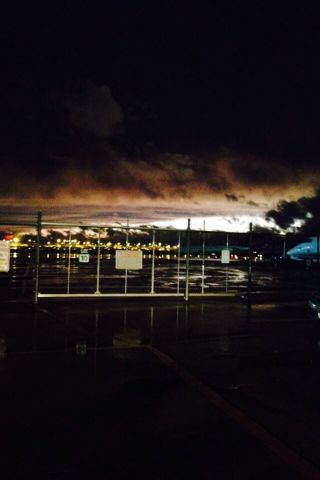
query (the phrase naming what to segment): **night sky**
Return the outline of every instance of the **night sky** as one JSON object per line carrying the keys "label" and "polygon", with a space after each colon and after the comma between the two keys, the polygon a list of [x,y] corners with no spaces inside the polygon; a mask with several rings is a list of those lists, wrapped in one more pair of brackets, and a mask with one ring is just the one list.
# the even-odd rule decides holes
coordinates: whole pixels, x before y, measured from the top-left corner
{"label": "night sky", "polygon": [[234,230],[251,219],[262,224],[265,218],[273,219],[281,228],[289,228],[298,220],[318,228],[316,219],[319,203],[319,106],[320,67],[319,46],[320,9],[315,2],[195,2],[189,6],[179,2],[117,1],[104,2],[103,8],[94,2],[65,2],[47,1],[35,8],[27,2],[3,7],[1,18],[1,89],[0,214],[5,217],[34,212],[40,207],[48,217],[104,222],[130,220],[144,223],[188,218],[208,218],[224,219]]}

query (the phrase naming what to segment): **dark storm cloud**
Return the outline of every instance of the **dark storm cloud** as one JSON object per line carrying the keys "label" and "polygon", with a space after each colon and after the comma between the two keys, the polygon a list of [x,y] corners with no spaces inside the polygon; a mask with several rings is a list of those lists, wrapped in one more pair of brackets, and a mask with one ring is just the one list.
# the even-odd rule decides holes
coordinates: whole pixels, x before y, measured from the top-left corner
{"label": "dark storm cloud", "polygon": [[246,199],[245,195],[241,194],[242,195],[237,195],[233,193],[226,193],[225,196],[228,201],[232,203],[245,203],[250,206],[255,207],[261,207],[262,205],[254,201],[250,200],[251,201],[246,201]]}
{"label": "dark storm cloud", "polygon": [[233,202],[237,202],[239,201],[239,197],[236,195],[232,193],[226,193],[225,196],[226,197],[228,201]]}
{"label": "dark storm cloud", "polygon": [[99,139],[111,138],[116,133],[122,130],[124,117],[122,110],[111,94],[109,87],[105,85],[99,86],[91,81],[88,81],[83,84],[81,91],[73,93],[69,96],[65,96],[62,100],[66,108],[68,124],[73,133],[79,136],[93,136]]}
{"label": "dark storm cloud", "polygon": [[[124,197],[136,200],[142,197],[153,200],[170,201],[183,200],[194,203],[220,195],[231,204],[245,204],[251,207],[262,206],[246,198],[251,189],[284,187],[293,182],[298,182],[306,176],[310,163],[308,159],[298,167],[288,161],[282,163],[276,158],[261,156],[226,147],[200,150],[168,148],[153,141],[150,129],[148,141],[144,141],[141,135],[136,142],[136,129],[155,120],[145,104],[137,116],[126,117],[127,108],[121,104],[107,85],[90,80],[78,82],[66,89],[51,88],[37,95],[38,106],[35,111],[29,98],[25,103],[21,94],[20,110],[17,103],[12,124],[18,124],[17,134],[20,142],[9,142],[12,150],[1,158],[3,174],[0,183],[0,194],[3,199],[39,198],[53,202],[58,201],[99,201],[103,198],[110,203]],[[316,179],[317,167],[313,164]]]}
{"label": "dark storm cloud", "polygon": [[283,229],[287,229],[293,226],[296,220],[299,220],[303,222],[301,228],[302,231],[308,233],[318,233],[320,230],[320,189],[318,189],[315,195],[310,197],[302,197],[295,201],[283,201],[279,202],[276,209],[269,210],[266,215],[266,218],[274,220],[277,225]]}
{"label": "dark storm cloud", "polygon": [[277,225],[285,230],[294,224],[295,220],[305,220],[307,212],[304,209],[299,201],[283,201],[279,202],[276,209],[270,210],[267,212],[266,217],[268,220],[270,219],[274,220]]}
{"label": "dark storm cloud", "polygon": [[240,183],[256,186],[274,186],[286,183],[288,180],[291,181],[291,177],[295,175],[290,165],[280,161],[276,158],[267,158],[263,156],[254,156],[250,155],[246,156],[241,154],[241,153],[232,160],[232,168],[236,177],[238,178]]}

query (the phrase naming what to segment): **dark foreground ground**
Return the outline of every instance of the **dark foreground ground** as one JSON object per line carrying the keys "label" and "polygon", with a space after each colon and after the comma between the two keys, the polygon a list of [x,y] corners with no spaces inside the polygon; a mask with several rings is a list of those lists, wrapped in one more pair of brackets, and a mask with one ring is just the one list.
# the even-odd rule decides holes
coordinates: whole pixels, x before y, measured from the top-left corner
{"label": "dark foreground ground", "polygon": [[237,298],[199,303],[137,301],[60,303],[41,303],[36,307],[28,303],[2,301],[0,323],[0,373],[1,395],[0,428],[1,479],[110,479],[135,478],[144,479],[281,479],[320,478],[320,325],[308,312],[305,300],[276,301],[257,298],[250,309]]}

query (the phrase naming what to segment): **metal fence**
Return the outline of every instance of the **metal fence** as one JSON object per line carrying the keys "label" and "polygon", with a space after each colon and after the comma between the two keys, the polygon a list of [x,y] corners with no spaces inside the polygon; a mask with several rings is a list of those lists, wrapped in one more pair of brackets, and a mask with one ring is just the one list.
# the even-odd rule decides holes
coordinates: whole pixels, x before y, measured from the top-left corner
{"label": "metal fence", "polygon": [[[190,297],[250,295],[254,292],[296,290],[303,288],[311,290],[318,281],[318,274],[311,273],[303,264],[291,266],[286,261],[286,251],[304,238],[297,235],[279,235],[255,232],[250,224],[246,233],[230,233],[191,229],[190,220],[183,231],[171,228],[141,227],[127,225],[89,225],[52,222],[45,222],[40,212],[36,221],[19,225],[12,223],[6,227],[20,227],[25,231],[24,235],[11,240],[11,268],[8,274],[0,274],[0,285],[3,293],[10,287],[23,296],[32,296],[36,303],[41,299],[58,298],[64,299],[134,297],[177,297],[188,301]],[[116,263],[117,259],[121,257],[121,252],[138,252],[142,264],[132,269]]]}
{"label": "metal fence", "polygon": [[[191,230],[189,220],[185,230],[163,229],[153,227],[133,227],[129,225],[112,226],[68,224],[43,222],[39,215],[37,224],[35,301],[41,298],[126,297],[182,297],[186,300],[195,295],[233,295],[237,292],[226,285],[224,277],[221,285],[216,282],[214,288],[208,288],[212,282],[211,270],[219,257],[213,252],[209,252],[206,237],[213,232]],[[142,268],[134,269],[117,267],[117,257],[122,252],[142,252]],[[50,245],[44,240],[42,232],[47,229],[64,234],[64,239],[55,245],[50,256]],[[58,271],[51,270],[53,263]],[[225,248],[229,246],[226,238]]]}
{"label": "metal fence", "polygon": [[[190,296],[201,295],[234,295],[237,291],[229,281],[228,264],[220,266],[220,254],[217,248],[213,249],[211,237],[215,232],[191,230],[190,220],[183,231],[170,228],[138,227],[128,225],[89,225],[54,222],[45,222],[39,212],[37,221],[20,225],[12,223],[7,227],[18,227],[30,231],[17,241],[11,241],[12,270],[9,274],[13,283],[21,283],[22,293],[30,291],[31,276],[33,279],[33,293],[35,302],[42,298],[129,297],[180,297],[188,300]],[[142,264],[140,269],[119,268],[116,261],[121,252],[141,252]],[[242,280],[249,275],[249,256],[244,261]],[[229,236],[223,234],[219,241],[227,251]]]}

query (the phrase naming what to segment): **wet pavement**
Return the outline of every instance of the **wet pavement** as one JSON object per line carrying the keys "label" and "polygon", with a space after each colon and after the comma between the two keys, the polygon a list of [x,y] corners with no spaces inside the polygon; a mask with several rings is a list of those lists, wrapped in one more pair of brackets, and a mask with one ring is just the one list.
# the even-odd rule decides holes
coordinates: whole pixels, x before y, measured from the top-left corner
{"label": "wet pavement", "polygon": [[[98,270],[97,255],[90,255],[90,263],[79,262],[79,255],[73,253],[70,257],[65,253],[42,250],[39,272],[39,292],[43,295],[60,295],[64,294],[85,295],[93,295],[98,291],[102,294],[111,295],[128,293],[132,295],[149,294],[151,290],[159,294],[183,294],[185,290],[186,258],[164,255],[155,256],[154,269],[151,255],[144,255],[142,270],[131,270],[126,272],[115,268],[115,258],[112,254],[102,255]],[[317,263],[307,268],[303,262],[278,262],[274,260],[253,262],[251,273],[251,292],[270,292],[284,296],[293,296],[309,293],[318,288],[320,271]],[[189,267],[189,291],[190,295],[227,293],[245,294],[248,289],[248,260],[234,261],[225,265],[212,258],[201,259],[197,257],[190,258]],[[4,292],[8,299],[34,297],[36,271],[35,262],[35,251],[18,251],[12,252],[10,275],[0,275],[0,290]]]}
{"label": "wet pavement", "polygon": [[157,479],[207,478],[228,479],[270,479],[320,478],[320,324],[308,313],[306,300],[282,301],[265,298],[250,308],[238,298],[202,302],[150,301],[60,302],[40,303],[36,306],[29,303],[2,301],[0,323],[1,433],[1,478],[82,479],[152,478]]}

